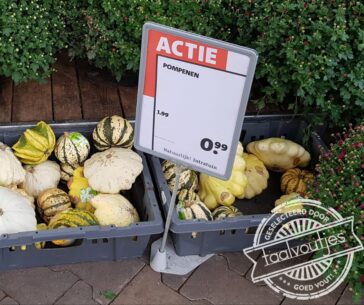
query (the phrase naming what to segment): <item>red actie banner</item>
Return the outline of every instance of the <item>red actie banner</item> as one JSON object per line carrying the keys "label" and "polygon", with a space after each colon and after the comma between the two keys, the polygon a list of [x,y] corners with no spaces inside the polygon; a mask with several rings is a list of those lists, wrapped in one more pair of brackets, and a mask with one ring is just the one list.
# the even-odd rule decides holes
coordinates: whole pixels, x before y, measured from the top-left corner
{"label": "red actie banner", "polygon": [[154,30],[150,30],[148,37],[147,57],[144,87],[144,95],[154,97],[155,95],[156,67],[157,59],[157,55],[162,55],[170,58],[177,59],[196,64],[215,68],[221,70],[226,70],[228,52],[227,50],[183,38]]}

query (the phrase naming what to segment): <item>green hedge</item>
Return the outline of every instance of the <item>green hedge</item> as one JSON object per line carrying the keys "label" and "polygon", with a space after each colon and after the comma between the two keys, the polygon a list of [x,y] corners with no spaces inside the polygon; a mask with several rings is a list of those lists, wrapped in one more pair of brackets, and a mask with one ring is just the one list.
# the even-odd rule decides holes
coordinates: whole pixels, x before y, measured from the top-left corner
{"label": "green hedge", "polygon": [[64,32],[65,24],[63,18],[59,18],[62,12],[63,2],[55,0],[33,0],[31,1],[0,1],[0,75],[10,76],[17,83],[31,79],[41,80],[50,75],[52,71],[51,65],[55,60],[55,53],[66,44],[62,32]]}
{"label": "green hedge", "polygon": [[251,97],[259,109],[263,108],[268,104],[280,104],[296,111],[306,111],[323,112],[331,124],[340,125],[364,117],[364,5],[361,1],[338,0],[326,1],[274,0],[270,1],[238,0],[183,1],[179,0],[135,0],[131,1],[115,0],[71,0],[67,1],[45,0],[24,0],[8,5],[0,3],[2,14],[0,18],[0,74],[11,76],[18,82],[30,79],[42,79],[50,74],[56,51],[68,46],[72,56],[86,57],[97,67],[110,69],[118,80],[128,71],[137,71],[139,66],[141,32],[144,21],[153,21],[175,27],[254,48],[260,55]]}

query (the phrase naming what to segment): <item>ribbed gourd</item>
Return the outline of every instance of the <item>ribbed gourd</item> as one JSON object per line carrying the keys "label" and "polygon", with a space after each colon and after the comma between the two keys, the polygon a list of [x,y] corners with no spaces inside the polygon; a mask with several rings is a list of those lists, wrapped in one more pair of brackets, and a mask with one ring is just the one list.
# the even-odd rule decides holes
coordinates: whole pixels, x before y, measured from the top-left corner
{"label": "ribbed gourd", "polygon": [[[189,190],[194,191],[197,189],[198,185],[198,178],[196,173],[192,170],[185,168],[183,168],[180,175],[178,190],[185,189]],[[172,192],[175,184],[176,178],[176,164],[170,161],[166,160],[162,162],[162,170],[168,186],[169,190]]]}
{"label": "ribbed gourd", "polygon": [[221,220],[226,218],[235,217],[243,215],[236,207],[232,206],[219,206],[219,207],[215,209],[212,213],[213,219],[216,220]]}
{"label": "ribbed gourd", "polygon": [[81,166],[80,164],[70,164],[62,163],[60,164],[61,172],[61,180],[65,182],[68,182],[73,175],[75,169]]}
{"label": "ribbed gourd", "polygon": [[4,186],[7,187],[11,185],[17,185],[24,181],[25,176],[25,172],[20,162],[14,155],[11,149],[6,145],[0,142],[0,186]]}
{"label": "ribbed gourd", "polygon": [[57,187],[59,183],[60,179],[60,166],[54,161],[49,160],[37,165],[28,165],[24,166],[26,173],[24,181],[21,186],[26,192],[32,196],[36,197],[42,192],[48,189]]}
{"label": "ribbed gourd", "polygon": [[220,205],[224,205],[228,206],[233,204],[237,198],[243,198],[246,186],[248,182],[247,178],[245,174],[246,164],[243,158],[243,147],[241,143],[239,143],[235,158],[231,176],[227,181],[223,180],[204,174],[200,174],[199,185],[199,190],[198,194],[203,202],[207,205],[210,210],[213,210]]}
{"label": "ribbed gourd", "polygon": [[14,153],[22,163],[30,165],[34,165],[39,164],[47,160],[53,151],[55,146],[55,142],[56,142],[54,133],[51,127],[42,121],[35,126],[26,130],[21,136],[17,143],[12,146]]}
{"label": "ribbed gourd", "polygon": [[[91,212],[83,210],[77,209],[71,209],[60,212],[51,219],[48,227],[49,229],[72,228],[77,227],[90,226],[99,225],[97,218]],[[61,246],[67,246],[72,244],[75,240],[53,240],[52,243]]]}
{"label": "ribbed gourd", "polygon": [[308,183],[314,179],[314,175],[310,172],[306,170],[302,170],[298,168],[293,168],[295,169],[290,169],[285,172],[281,177],[280,183],[281,187],[281,191],[286,194],[295,193],[293,192],[303,194],[306,192],[307,187],[307,183]]}
{"label": "ribbed gourd", "polygon": [[178,193],[177,198],[178,202],[181,201],[183,202],[188,201],[201,201],[197,193],[196,194],[193,190],[187,189],[181,189]]}
{"label": "ribbed gourd", "polygon": [[213,220],[213,218],[211,212],[208,208],[203,202],[199,201],[188,201],[182,202],[182,201],[178,203],[176,207],[179,219],[183,220],[202,219],[209,221]]}
{"label": "ribbed gourd", "polygon": [[57,158],[61,163],[74,165],[75,164],[79,164],[86,160],[89,154],[90,150],[90,144],[86,138],[81,133],[77,132],[65,132],[57,141],[55,150],[55,154]]}
{"label": "ribbed gourd", "polygon": [[112,147],[117,147],[130,149],[134,143],[134,132],[133,128],[129,122],[125,119],[117,115],[116,115],[106,117],[99,122],[93,132],[93,136],[94,144],[97,150],[102,151],[106,150]]}
{"label": "ribbed gourd", "polygon": [[60,189],[56,188],[52,188],[44,191],[38,196],[37,200],[38,210],[42,217],[45,222],[49,223],[50,219],[60,212],[71,208],[71,202],[69,197],[67,193]]}

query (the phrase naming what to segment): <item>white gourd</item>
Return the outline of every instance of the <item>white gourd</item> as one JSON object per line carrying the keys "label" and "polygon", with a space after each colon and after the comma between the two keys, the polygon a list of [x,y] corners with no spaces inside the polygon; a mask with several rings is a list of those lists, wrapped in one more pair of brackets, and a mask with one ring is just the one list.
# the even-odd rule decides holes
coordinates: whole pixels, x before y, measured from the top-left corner
{"label": "white gourd", "polygon": [[4,187],[0,187],[0,234],[9,234],[21,232],[32,231],[36,230],[37,223],[34,209],[29,205],[27,198],[17,192]]}
{"label": "white gourd", "polygon": [[38,165],[32,166],[28,165],[24,167],[26,171],[25,179],[21,186],[29,195],[36,197],[42,192],[48,189],[55,188],[57,187],[60,181],[61,176],[60,171],[60,166],[56,162],[52,161],[46,161]]}
{"label": "white gourd", "polygon": [[25,172],[22,167],[21,163],[12,152],[11,148],[1,142],[0,143],[0,186],[4,186],[6,187],[12,185],[17,185],[23,182],[25,176]]}
{"label": "white gourd", "polygon": [[12,185],[8,187],[10,189],[17,192],[23,196],[28,200],[28,202],[33,209],[35,209],[35,198],[27,193],[24,189],[19,188],[15,185]]}
{"label": "white gourd", "polygon": [[88,180],[90,187],[95,190],[102,193],[114,194],[118,193],[122,190],[129,190],[137,177],[143,170],[142,158],[136,153],[130,149],[118,148],[111,148],[103,152],[96,153],[84,163],[84,175]]}
{"label": "white gourd", "polygon": [[95,210],[94,214],[98,220],[101,225],[114,225],[118,227],[123,227],[139,221],[139,216],[136,210],[130,202],[126,198],[119,194],[99,194],[91,199],[91,203]]}

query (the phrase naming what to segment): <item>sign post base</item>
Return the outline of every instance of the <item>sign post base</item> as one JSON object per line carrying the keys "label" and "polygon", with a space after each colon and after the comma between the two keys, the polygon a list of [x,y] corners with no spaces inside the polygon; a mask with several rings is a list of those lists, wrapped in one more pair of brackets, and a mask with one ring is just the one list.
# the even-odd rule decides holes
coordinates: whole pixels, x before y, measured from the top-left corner
{"label": "sign post base", "polygon": [[207,260],[215,254],[210,254],[203,257],[197,255],[185,256],[178,256],[175,251],[172,241],[168,237],[164,252],[160,252],[160,247],[162,242],[162,238],[154,242],[151,247],[150,264],[151,268],[156,272],[172,274],[179,275],[184,275],[190,272],[196,268]]}

